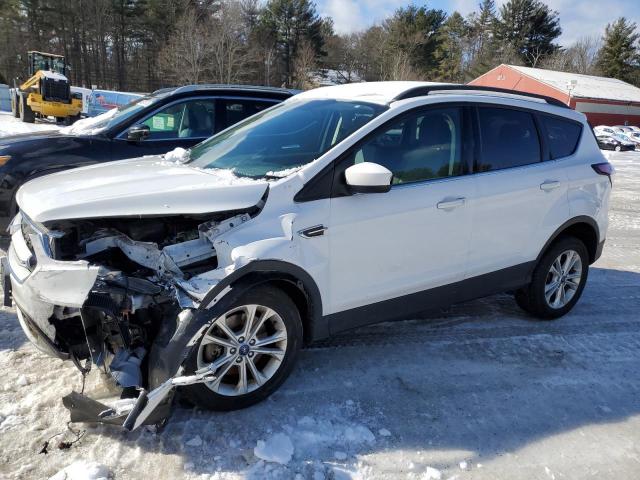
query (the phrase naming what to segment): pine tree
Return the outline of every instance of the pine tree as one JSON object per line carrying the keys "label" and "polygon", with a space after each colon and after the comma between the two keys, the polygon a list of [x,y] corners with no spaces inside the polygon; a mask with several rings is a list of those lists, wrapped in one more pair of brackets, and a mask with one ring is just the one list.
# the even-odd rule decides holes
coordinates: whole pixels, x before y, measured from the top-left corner
{"label": "pine tree", "polygon": [[455,11],[444,23],[440,32],[441,41],[436,51],[435,56],[439,63],[437,71],[437,79],[443,81],[460,83],[464,80],[463,75],[465,60],[465,48],[469,30],[469,26],[465,20],[459,12]]}
{"label": "pine tree", "polygon": [[635,73],[640,59],[636,45],[637,40],[640,36],[636,31],[636,23],[630,22],[625,18],[621,17],[612,24],[607,25],[603,39],[603,45],[598,55],[598,67],[604,76],[611,77],[627,81],[633,81],[636,77]]}
{"label": "pine tree", "polygon": [[439,34],[443,24],[447,17],[444,11],[411,5],[407,7],[398,9],[391,18],[384,22],[384,29],[388,35],[389,45],[388,55],[392,57],[401,56],[406,56],[412,66],[420,76],[432,77],[434,71],[438,66],[438,61],[435,54],[442,40]]}
{"label": "pine tree", "polygon": [[268,31],[273,32],[276,44],[284,66],[284,83],[288,86],[294,85],[294,65],[297,55],[303,44],[311,47],[317,56],[323,55],[323,23],[317,13],[315,4],[308,0],[269,0],[262,11],[261,24]]}
{"label": "pine tree", "polygon": [[501,7],[499,17],[495,23],[494,34],[497,42],[498,52],[502,51],[513,50],[519,59],[527,65],[535,67],[544,57],[553,53],[559,48],[554,42],[562,33],[557,12],[550,10],[548,6],[539,0],[510,0]]}

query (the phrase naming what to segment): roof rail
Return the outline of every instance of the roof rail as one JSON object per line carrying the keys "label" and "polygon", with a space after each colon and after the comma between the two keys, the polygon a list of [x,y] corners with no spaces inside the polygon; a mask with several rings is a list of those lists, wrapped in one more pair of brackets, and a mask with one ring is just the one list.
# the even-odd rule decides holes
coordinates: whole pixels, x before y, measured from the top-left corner
{"label": "roof rail", "polygon": [[447,85],[442,83],[441,85],[425,86],[421,86],[410,89],[403,92],[394,98],[394,101],[428,95],[433,92],[452,91],[474,91],[499,93],[517,96],[528,97],[542,100],[551,105],[570,109],[571,107],[556,98],[538,94],[518,91],[495,87],[467,85],[453,84]]}

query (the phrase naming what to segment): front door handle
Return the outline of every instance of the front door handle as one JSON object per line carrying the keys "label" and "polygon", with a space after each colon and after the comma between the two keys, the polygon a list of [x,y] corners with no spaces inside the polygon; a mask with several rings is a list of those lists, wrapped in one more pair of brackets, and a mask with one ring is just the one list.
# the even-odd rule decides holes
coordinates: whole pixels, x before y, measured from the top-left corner
{"label": "front door handle", "polygon": [[464,205],[466,199],[463,197],[453,199],[449,200],[444,200],[437,203],[437,208],[439,209],[448,210],[460,207]]}
{"label": "front door handle", "polygon": [[561,186],[560,181],[552,180],[548,180],[540,184],[540,189],[547,192],[551,191]]}

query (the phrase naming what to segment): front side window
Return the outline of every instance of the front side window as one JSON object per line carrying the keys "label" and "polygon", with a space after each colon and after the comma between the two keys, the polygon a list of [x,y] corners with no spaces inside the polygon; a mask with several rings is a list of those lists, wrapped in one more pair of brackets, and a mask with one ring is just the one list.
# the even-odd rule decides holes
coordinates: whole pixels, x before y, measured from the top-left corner
{"label": "front side window", "polygon": [[388,108],[384,106],[370,103],[324,99],[320,100],[296,100],[282,103],[256,114],[193,148],[190,155],[189,164],[195,167],[207,169],[230,169],[238,176],[257,178],[282,177],[281,173],[304,166],[320,156]]}
{"label": "front side window", "polygon": [[527,112],[518,110],[494,107],[478,107],[479,126],[481,141],[481,158],[477,166],[478,171],[483,172],[527,165],[541,162],[541,149],[538,134],[533,115]]}
{"label": "front side window", "polygon": [[194,100],[171,105],[162,109],[146,119],[142,123],[150,128],[150,132],[149,139],[173,139],[184,138],[186,139],[210,137],[214,132],[215,104],[214,100]]}
{"label": "front side window", "polygon": [[565,157],[573,154],[578,144],[582,128],[578,123],[572,121],[550,116],[544,115],[541,118],[546,132],[546,136],[549,147],[550,155],[551,159],[556,159]]}
{"label": "front side window", "polygon": [[351,154],[351,158],[347,160],[347,164],[370,162],[379,164],[389,169],[393,174],[392,184],[402,184],[455,176],[463,174],[461,149],[462,129],[461,110],[456,107],[430,110],[412,114],[392,124],[381,133],[376,134]]}

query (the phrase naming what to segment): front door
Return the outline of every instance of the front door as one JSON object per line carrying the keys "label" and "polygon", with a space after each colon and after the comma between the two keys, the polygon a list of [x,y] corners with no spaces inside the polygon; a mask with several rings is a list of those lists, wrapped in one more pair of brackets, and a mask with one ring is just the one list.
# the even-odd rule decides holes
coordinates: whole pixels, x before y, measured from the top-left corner
{"label": "front door", "polygon": [[[393,172],[393,186],[388,193],[356,194],[331,199],[330,222],[327,233],[330,249],[330,313],[342,312],[459,281],[464,278],[470,235],[471,216],[470,205],[474,196],[474,178],[467,173],[463,124],[463,108],[432,108],[406,114],[374,133],[339,162],[341,166],[367,161],[381,164]],[[347,315],[337,317],[342,324],[329,325],[333,332],[376,320]]]}
{"label": "front door", "polygon": [[215,134],[216,109],[216,100],[211,98],[193,98],[165,105],[136,123],[149,127],[150,133],[146,139],[137,142],[127,141],[127,131],[122,132],[114,141],[113,152],[113,160],[138,157],[146,155],[160,155],[179,147],[187,149]]}

